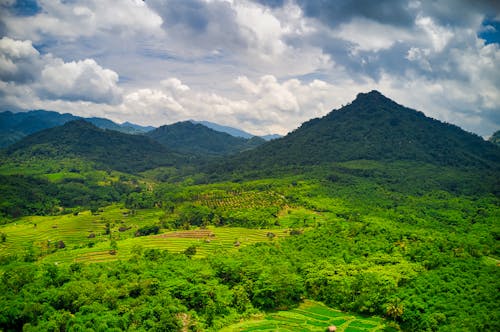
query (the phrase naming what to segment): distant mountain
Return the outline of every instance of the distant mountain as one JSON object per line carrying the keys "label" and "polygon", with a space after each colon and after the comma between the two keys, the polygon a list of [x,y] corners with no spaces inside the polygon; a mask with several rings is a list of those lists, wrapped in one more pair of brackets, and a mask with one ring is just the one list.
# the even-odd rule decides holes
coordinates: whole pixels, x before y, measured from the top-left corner
{"label": "distant mountain", "polygon": [[276,139],[283,137],[282,135],[276,134],[268,134],[270,135],[259,136],[262,138],[267,141],[273,140]]}
{"label": "distant mountain", "polygon": [[277,165],[313,165],[332,162],[365,159],[395,161],[399,160],[416,161],[448,166],[500,168],[500,149],[476,135],[466,132],[459,127],[426,117],[423,113],[402,106],[387,98],[377,91],[366,93],[360,93],[352,103],[321,118],[312,119],[283,138],[269,142],[253,150],[232,158],[227,167],[238,169],[244,167],[253,169]]}
{"label": "distant mountain", "polygon": [[146,135],[167,147],[180,152],[189,153],[200,155],[209,155],[216,156],[227,155],[254,148],[266,142],[259,137],[255,137],[248,139],[232,136],[229,134],[211,129],[202,124],[185,121],[163,126],[147,133]]}
{"label": "distant mountain", "polygon": [[154,127],[144,127],[128,123],[125,123],[121,125],[107,119],[95,117],[85,118],[66,113],[63,114],[51,111],[39,110],[14,113],[8,111],[0,113],[0,148],[10,145],[26,136],[44,129],[62,125],[70,121],[80,119],[84,119],[100,128],[109,129],[132,134],[136,134],[145,133]]}
{"label": "distant mountain", "polygon": [[[201,124],[211,129],[221,132],[223,132],[235,137],[239,137],[248,139],[257,136],[244,131],[233,127],[220,125],[219,124],[207,121],[200,121],[190,120],[190,122],[197,124]],[[270,135],[258,136],[267,141],[278,138],[283,136],[276,134],[268,134]]]}
{"label": "distant mountain", "polygon": [[168,149],[154,140],[142,135],[133,135],[110,130],[101,129],[84,120],[74,120],[63,125],[43,130],[26,137],[9,147],[4,152],[7,157],[25,159],[38,156],[50,158],[69,157],[76,157],[95,162],[102,167],[127,172],[136,172],[160,166],[175,165],[184,161],[185,157]]}
{"label": "distant mountain", "polygon": [[498,131],[497,131],[487,140],[494,144],[500,146],[500,130]]}
{"label": "distant mountain", "polygon": [[219,124],[207,121],[199,121],[191,120],[189,121],[195,124],[201,124],[209,128],[219,132],[223,132],[235,137],[239,137],[249,139],[255,136],[255,135],[249,133],[239,129],[228,126],[220,125]]}
{"label": "distant mountain", "polygon": [[153,130],[157,127],[149,126],[143,126],[135,124],[129,122],[125,122],[121,124],[122,129],[123,128],[131,128],[136,131],[141,133],[145,133],[149,131]]}

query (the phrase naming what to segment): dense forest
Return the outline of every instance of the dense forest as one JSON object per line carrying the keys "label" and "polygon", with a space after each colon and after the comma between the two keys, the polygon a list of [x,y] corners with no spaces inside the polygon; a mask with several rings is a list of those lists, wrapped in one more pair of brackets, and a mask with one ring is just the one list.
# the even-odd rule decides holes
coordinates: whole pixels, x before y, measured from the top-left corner
{"label": "dense forest", "polygon": [[[77,121],[35,133],[2,151],[0,166],[0,329],[6,331],[233,331],[286,330],[323,331],[333,323],[342,331],[500,331],[500,222],[500,148],[454,126],[444,124],[392,102],[375,91],[320,119],[311,120],[289,135],[223,159],[197,151],[195,155],[163,145],[146,136],[120,133]],[[317,305],[313,312],[303,309],[305,303],[320,303],[331,309]]]}

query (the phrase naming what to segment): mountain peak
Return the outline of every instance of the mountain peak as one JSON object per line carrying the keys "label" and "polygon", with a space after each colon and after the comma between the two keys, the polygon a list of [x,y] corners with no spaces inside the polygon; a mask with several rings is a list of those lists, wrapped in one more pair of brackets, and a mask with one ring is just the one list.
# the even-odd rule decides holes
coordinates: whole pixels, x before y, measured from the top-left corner
{"label": "mountain peak", "polygon": [[268,143],[244,156],[253,163],[290,165],[295,164],[303,165],[365,159],[366,160],[400,160],[415,161],[448,166],[498,168],[500,163],[500,150],[477,136],[466,132],[455,126],[427,117],[421,112],[403,106],[374,90],[367,93],[360,93],[354,101],[338,110],[334,110],[324,117],[310,120],[280,140]]}
{"label": "mountain peak", "polygon": [[385,96],[380,92],[376,90],[372,90],[372,91],[365,93],[359,93],[356,98],[352,103],[353,104],[360,104],[358,103],[372,105],[387,104],[389,103],[393,105],[398,103]]}

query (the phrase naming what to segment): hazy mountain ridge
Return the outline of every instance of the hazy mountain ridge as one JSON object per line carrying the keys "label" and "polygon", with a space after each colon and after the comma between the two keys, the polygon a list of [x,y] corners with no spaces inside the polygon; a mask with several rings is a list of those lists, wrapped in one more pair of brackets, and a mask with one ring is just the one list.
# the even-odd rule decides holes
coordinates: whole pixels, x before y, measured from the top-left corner
{"label": "hazy mountain ridge", "polygon": [[14,143],[24,137],[42,130],[59,126],[71,121],[82,119],[93,124],[102,129],[109,129],[131,134],[140,134],[150,130],[154,127],[146,127],[133,124],[127,122],[120,125],[108,119],[96,117],[85,118],[67,113],[60,113],[52,111],[40,110],[32,110],[34,111],[20,112],[15,113],[8,111],[0,113],[0,148]]}
{"label": "hazy mountain ridge", "polygon": [[226,126],[211,122],[207,121],[203,121],[189,120],[191,122],[197,124],[201,124],[207,127],[216,131],[223,132],[235,137],[239,137],[249,139],[253,137],[259,137],[267,141],[278,138],[282,137],[282,135],[276,134],[271,134],[260,136],[254,135],[240,129],[228,126]]}

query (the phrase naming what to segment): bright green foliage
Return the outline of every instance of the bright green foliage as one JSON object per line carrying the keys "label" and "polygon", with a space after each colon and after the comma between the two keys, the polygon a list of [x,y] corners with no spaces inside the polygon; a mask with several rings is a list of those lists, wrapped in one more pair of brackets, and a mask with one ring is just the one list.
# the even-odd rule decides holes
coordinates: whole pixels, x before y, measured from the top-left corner
{"label": "bright green foliage", "polygon": [[391,329],[385,320],[378,318],[369,318],[346,313],[329,308],[320,303],[312,301],[306,301],[297,308],[287,311],[280,311],[268,314],[262,319],[254,319],[235,324],[221,330],[222,332],[241,331],[245,332],[250,331],[287,331],[322,332],[326,331],[328,326],[335,326],[338,331],[396,331],[396,329]]}

